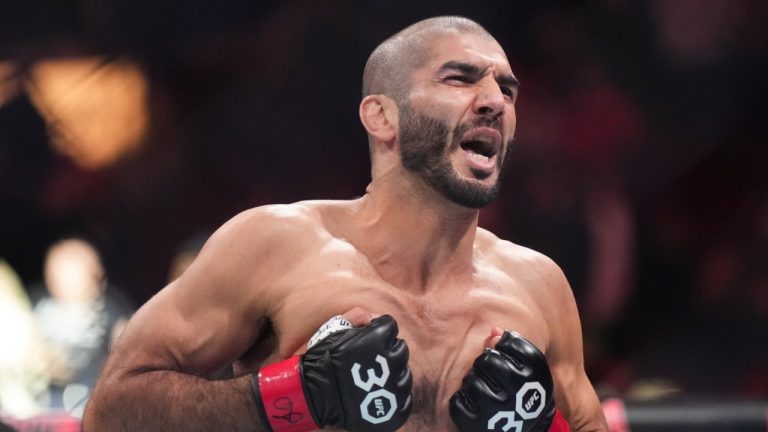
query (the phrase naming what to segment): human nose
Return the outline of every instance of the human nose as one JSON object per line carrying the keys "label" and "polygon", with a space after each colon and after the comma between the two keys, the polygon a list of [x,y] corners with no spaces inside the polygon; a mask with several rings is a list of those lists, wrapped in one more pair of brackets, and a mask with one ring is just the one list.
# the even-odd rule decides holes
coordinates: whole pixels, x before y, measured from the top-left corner
{"label": "human nose", "polygon": [[479,91],[475,101],[475,105],[474,110],[476,114],[496,117],[504,113],[505,105],[505,99],[500,87],[495,80],[486,79],[487,82],[483,82],[479,87]]}

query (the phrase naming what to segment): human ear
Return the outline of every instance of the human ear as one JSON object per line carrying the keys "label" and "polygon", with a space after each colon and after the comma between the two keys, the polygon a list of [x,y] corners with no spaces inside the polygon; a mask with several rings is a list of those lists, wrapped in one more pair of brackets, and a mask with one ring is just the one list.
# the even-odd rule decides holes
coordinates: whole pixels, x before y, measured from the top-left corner
{"label": "human ear", "polygon": [[359,109],[359,115],[362,123],[369,135],[381,141],[390,142],[396,138],[397,124],[397,107],[391,99],[383,95],[368,95],[361,101]]}

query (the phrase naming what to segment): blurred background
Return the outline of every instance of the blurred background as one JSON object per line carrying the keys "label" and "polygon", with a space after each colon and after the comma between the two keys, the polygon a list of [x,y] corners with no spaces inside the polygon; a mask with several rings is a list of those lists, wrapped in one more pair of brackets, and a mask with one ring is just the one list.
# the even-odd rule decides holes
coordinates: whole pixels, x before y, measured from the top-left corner
{"label": "blurred background", "polygon": [[499,200],[481,213],[481,225],[510,240],[546,253],[562,266],[574,289],[584,326],[587,370],[602,397],[651,398],[672,394],[711,394],[732,397],[768,397],[768,26],[768,3],[763,0],[426,1],[90,0],[6,0],[0,3],[0,330],[0,411],[20,418],[62,408],[77,416],[113,336],[134,310],[180,272],[211,232],[236,213],[253,206],[309,199],[350,199],[362,195],[369,178],[367,139],[357,117],[363,66],[371,50],[386,37],[421,18],[456,13],[478,20],[504,45],[522,87],[517,106],[519,128]]}

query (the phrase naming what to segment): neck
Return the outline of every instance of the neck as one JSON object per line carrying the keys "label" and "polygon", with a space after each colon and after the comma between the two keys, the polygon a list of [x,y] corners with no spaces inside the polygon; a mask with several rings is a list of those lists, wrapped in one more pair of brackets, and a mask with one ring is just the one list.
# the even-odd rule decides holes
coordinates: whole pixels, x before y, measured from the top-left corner
{"label": "neck", "polygon": [[366,254],[381,277],[399,287],[422,292],[439,283],[441,279],[453,273],[465,271],[471,268],[474,243],[479,211],[459,206],[448,201],[417,178],[404,173],[386,173],[375,178],[368,187],[365,196],[359,199],[354,216],[356,223],[352,225],[359,228],[356,244]]}

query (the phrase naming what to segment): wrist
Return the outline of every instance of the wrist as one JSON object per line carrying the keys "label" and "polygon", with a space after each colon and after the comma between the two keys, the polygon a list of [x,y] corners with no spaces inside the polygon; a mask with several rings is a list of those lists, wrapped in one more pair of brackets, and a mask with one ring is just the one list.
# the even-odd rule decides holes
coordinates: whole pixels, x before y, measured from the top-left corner
{"label": "wrist", "polygon": [[255,398],[264,427],[274,432],[307,432],[316,430],[321,428],[314,419],[306,398],[301,377],[300,356],[294,356],[286,360],[263,367],[258,373],[251,376],[251,380]]}

